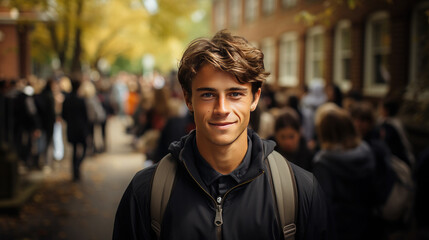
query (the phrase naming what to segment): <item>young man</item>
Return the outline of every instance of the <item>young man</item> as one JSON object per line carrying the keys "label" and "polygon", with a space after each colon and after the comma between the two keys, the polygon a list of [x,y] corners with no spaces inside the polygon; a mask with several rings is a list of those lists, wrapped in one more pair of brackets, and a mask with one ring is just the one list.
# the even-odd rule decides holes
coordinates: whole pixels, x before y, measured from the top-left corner
{"label": "young man", "polygon": [[[181,60],[178,75],[184,94],[187,106],[194,117],[196,129],[179,141],[171,144],[169,150],[177,162],[177,169],[173,187],[163,218],[160,239],[284,239],[279,221],[266,159],[275,147],[274,142],[262,140],[257,134],[247,128],[251,111],[255,110],[261,94],[261,86],[268,74],[264,69],[262,52],[252,46],[243,38],[221,31],[211,39],[197,39],[186,50]],[[156,166],[152,166],[137,173],[126,190],[117,210],[113,235],[113,239],[157,239],[151,227],[150,204],[151,183]],[[297,187],[298,205],[296,222],[297,228],[295,239],[333,239],[330,235],[327,209],[319,186],[313,175],[292,164]]]}

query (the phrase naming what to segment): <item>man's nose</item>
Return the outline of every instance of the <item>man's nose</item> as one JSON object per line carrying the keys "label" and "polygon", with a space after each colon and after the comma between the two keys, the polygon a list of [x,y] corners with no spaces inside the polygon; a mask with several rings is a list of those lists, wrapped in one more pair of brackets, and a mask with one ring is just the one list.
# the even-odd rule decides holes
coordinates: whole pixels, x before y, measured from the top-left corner
{"label": "man's nose", "polygon": [[228,101],[226,97],[221,95],[218,98],[217,102],[215,106],[214,113],[219,114],[228,114],[230,111],[230,106]]}

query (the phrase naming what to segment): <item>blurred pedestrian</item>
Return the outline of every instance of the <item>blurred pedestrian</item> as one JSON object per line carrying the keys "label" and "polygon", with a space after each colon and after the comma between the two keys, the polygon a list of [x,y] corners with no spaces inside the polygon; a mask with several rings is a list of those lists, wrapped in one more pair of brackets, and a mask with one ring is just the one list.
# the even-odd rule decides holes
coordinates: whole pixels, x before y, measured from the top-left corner
{"label": "blurred pedestrian", "polygon": [[14,146],[20,158],[28,168],[40,168],[38,156],[38,150],[37,141],[41,135],[41,124],[34,98],[34,87],[25,79],[20,79],[15,86],[17,91],[11,90],[14,111],[13,116],[15,120],[14,127]]}
{"label": "blurred pedestrian", "polygon": [[412,168],[415,163],[415,159],[410,142],[409,142],[407,134],[400,119],[399,119],[397,115],[400,109],[400,100],[398,99],[387,98],[382,100],[380,107],[380,135],[381,139],[385,141],[388,146],[393,154],[406,163]]}
{"label": "blurred pedestrian", "polygon": [[56,120],[55,101],[53,93],[53,89],[56,85],[55,80],[51,78],[47,80],[45,85],[41,93],[35,95],[35,101],[37,108],[38,113],[41,120],[41,139],[42,143],[41,156],[43,159],[45,166],[50,166],[52,158],[52,154],[47,154],[51,148],[53,134],[54,124]]}
{"label": "blurred pedestrian", "polygon": [[337,84],[333,83],[329,83],[325,88],[327,99],[328,102],[332,102],[336,104],[337,106],[342,107],[343,105],[343,94],[340,88]]}
{"label": "blurred pedestrian", "polygon": [[311,163],[314,155],[312,151],[308,149],[305,139],[301,136],[301,125],[299,116],[295,110],[291,108],[287,107],[282,110],[284,112],[276,119],[275,126],[275,134],[272,138],[277,144],[275,150],[282,154],[286,159],[311,172]]}
{"label": "blurred pedestrian", "polygon": [[72,171],[73,181],[79,181],[81,176],[80,171],[80,166],[84,159],[86,154],[87,144],[87,137],[89,133],[88,125],[89,125],[86,105],[85,101],[82,97],[78,96],[78,90],[81,84],[80,80],[77,78],[73,78],[71,84],[72,82],[72,90],[70,94],[66,97],[63,103],[62,114],[62,118],[66,121],[67,125],[67,137],[68,141],[72,144],[73,149],[72,168],[71,166]]}
{"label": "blurred pedestrian", "polygon": [[326,102],[327,98],[322,83],[318,81],[310,83],[307,93],[302,97],[301,102],[301,111],[303,118],[303,135],[307,142],[309,149],[315,150],[316,146],[316,135],[314,123],[315,113],[319,106]]}
{"label": "blurred pedestrian", "polygon": [[353,125],[352,119],[346,111],[340,108],[335,103],[326,103],[317,110],[315,118],[316,128],[321,149],[315,156],[313,166],[313,172],[320,183],[324,191],[333,210],[335,228],[338,235],[338,239],[358,240],[367,239],[377,239],[373,234],[372,218],[373,202],[373,183],[375,171],[375,161],[373,155],[369,146],[360,139]]}
{"label": "blurred pedestrian", "polygon": [[113,114],[114,116],[114,111],[111,100],[111,86],[109,82],[105,80],[101,80],[97,86],[97,96],[103,108],[106,115],[105,119],[101,122],[100,127],[101,125],[101,133],[103,145],[101,149],[98,149],[102,152],[106,151],[107,149],[107,138],[106,129],[107,121]]}
{"label": "blurred pedestrian", "polygon": [[122,72],[120,73],[119,73],[112,87],[112,100],[113,106],[115,110],[115,114],[119,115],[120,116],[124,116],[125,114],[125,104],[128,93],[128,88],[126,84],[126,73]]}
{"label": "blurred pedestrian", "polygon": [[189,113],[184,116],[175,116],[168,119],[164,127],[161,131],[160,136],[155,149],[152,154],[149,154],[148,159],[151,159],[155,163],[159,162],[168,152],[168,148],[171,143],[175,141],[179,141],[182,137],[186,135],[194,129],[195,129],[195,125],[193,116]]}
{"label": "blurred pedestrian", "polygon": [[95,139],[96,139],[95,132],[96,134],[95,128],[106,120],[106,114],[96,94],[96,89],[94,85],[91,81],[87,80],[82,83],[79,90],[79,95],[84,98],[86,106],[88,119],[88,128],[89,130],[87,146],[87,154],[91,154],[90,155],[98,153],[99,151],[97,147]]}

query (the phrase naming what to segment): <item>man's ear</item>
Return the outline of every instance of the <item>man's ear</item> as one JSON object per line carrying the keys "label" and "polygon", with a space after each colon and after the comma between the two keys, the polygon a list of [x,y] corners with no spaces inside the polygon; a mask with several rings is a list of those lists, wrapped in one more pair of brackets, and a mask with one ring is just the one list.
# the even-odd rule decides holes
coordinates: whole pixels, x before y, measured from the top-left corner
{"label": "man's ear", "polygon": [[188,109],[191,113],[193,112],[193,108],[191,99],[191,95],[185,91],[184,92],[184,97],[186,104],[186,105]]}
{"label": "man's ear", "polygon": [[256,108],[258,104],[261,94],[261,89],[260,87],[256,93],[254,93],[252,105],[251,103],[251,111],[253,112]]}

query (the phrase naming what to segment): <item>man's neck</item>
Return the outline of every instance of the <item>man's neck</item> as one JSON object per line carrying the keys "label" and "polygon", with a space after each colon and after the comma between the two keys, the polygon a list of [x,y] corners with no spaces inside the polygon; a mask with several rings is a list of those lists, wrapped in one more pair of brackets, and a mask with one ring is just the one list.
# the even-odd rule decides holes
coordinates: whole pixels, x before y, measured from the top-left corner
{"label": "man's neck", "polygon": [[247,129],[231,144],[227,145],[216,145],[198,138],[198,133],[196,139],[198,150],[203,158],[207,161],[212,168],[218,172],[224,175],[228,174],[235,170],[240,164],[245,156],[248,147],[247,136]]}

